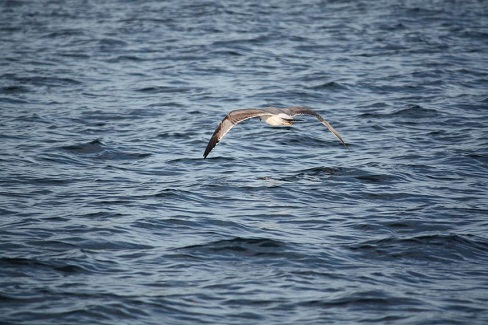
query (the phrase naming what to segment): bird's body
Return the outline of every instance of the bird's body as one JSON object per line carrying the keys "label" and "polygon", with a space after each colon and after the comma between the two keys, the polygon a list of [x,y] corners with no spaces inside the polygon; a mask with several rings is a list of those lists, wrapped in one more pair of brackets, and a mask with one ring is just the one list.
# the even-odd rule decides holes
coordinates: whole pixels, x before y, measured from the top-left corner
{"label": "bird's body", "polygon": [[279,113],[279,114],[261,117],[260,119],[265,121],[268,124],[272,126],[291,126],[293,123],[293,117],[287,114],[283,113]]}
{"label": "bird's body", "polygon": [[293,116],[298,115],[310,115],[315,117],[345,145],[345,143],[335,129],[317,113],[310,108],[302,107],[294,107],[284,108],[268,107],[261,109],[240,109],[231,111],[220,123],[213,134],[208,144],[204,153],[204,158],[206,158],[210,152],[217,144],[230,130],[234,126],[238,123],[251,118],[257,117],[272,126],[290,126],[295,122]]}

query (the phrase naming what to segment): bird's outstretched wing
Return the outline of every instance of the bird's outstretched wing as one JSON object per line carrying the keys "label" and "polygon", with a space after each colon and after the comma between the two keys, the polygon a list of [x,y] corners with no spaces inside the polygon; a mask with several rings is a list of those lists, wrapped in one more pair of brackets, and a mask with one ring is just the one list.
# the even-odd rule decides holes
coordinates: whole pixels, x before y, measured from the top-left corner
{"label": "bird's outstretched wing", "polygon": [[232,127],[241,122],[248,119],[261,116],[267,116],[271,115],[271,114],[260,109],[238,109],[230,112],[219,124],[215,130],[205,150],[203,157],[206,158],[211,151],[224,136],[229,132]]}
{"label": "bird's outstretched wing", "polygon": [[291,116],[298,115],[310,115],[315,117],[332,133],[337,137],[344,146],[346,146],[346,144],[337,131],[325,120],[317,113],[313,110],[309,108],[305,107],[288,107],[290,108],[286,108],[282,111]]}

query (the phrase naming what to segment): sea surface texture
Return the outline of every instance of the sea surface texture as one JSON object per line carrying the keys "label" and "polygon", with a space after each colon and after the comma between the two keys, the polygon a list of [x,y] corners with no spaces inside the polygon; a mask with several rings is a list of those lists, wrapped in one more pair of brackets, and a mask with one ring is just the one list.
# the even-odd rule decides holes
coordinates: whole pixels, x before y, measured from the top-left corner
{"label": "sea surface texture", "polygon": [[[488,0],[447,1],[215,0],[85,0],[0,0],[0,324],[488,324]],[[235,126],[204,160],[203,152],[218,123],[233,109],[270,107],[309,106],[319,113],[345,138],[346,148],[313,116],[304,116],[292,127],[274,128],[254,118]]]}

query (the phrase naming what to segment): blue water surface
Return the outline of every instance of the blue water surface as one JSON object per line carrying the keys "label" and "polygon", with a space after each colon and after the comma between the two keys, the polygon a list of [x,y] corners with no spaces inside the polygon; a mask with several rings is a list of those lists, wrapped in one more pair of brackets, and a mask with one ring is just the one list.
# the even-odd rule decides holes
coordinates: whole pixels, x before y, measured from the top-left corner
{"label": "blue water surface", "polygon": [[[269,1],[48,0],[44,1],[0,0],[0,324],[488,324],[488,2],[483,0],[451,1],[335,1],[331,0]],[[217,124],[233,108],[307,106],[314,109],[336,128],[348,144],[346,148],[314,118],[305,116],[291,128],[272,128],[254,118],[237,125],[204,160],[202,154]]]}

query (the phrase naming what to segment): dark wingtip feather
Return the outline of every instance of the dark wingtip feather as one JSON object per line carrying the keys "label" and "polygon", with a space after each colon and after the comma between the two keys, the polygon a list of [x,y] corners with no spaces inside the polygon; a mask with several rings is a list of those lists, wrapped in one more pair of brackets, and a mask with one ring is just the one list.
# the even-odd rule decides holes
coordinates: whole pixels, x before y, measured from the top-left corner
{"label": "dark wingtip feather", "polygon": [[206,159],[206,158],[219,141],[217,137],[217,135],[221,128],[221,122],[217,127],[209,141],[203,155],[204,159]]}
{"label": "dark wingtip feather", "polygon": [[206,159],[206,158],[213,148],[215,147],[216,143],[214,143],[214,137],[212,137],[209,142],[207,146],[203,155],[203,158]]}

